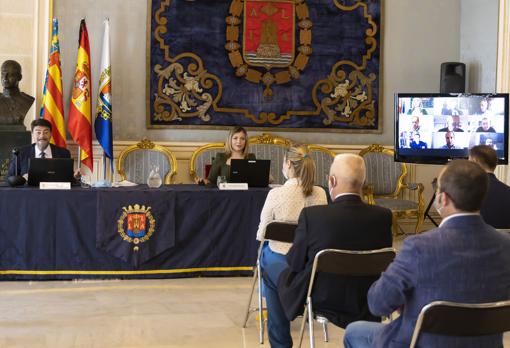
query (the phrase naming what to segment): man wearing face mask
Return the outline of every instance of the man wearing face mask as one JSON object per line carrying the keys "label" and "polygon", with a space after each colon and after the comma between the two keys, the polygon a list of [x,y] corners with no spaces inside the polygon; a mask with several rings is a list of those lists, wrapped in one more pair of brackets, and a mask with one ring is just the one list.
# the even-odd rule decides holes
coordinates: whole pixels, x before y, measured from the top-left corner
{"label": "man wearing face mask", "polygon": [[[300,214],[293,244],[286,257],[288,267],[272,278],[278,280],[279,305],[287,320],[291,321],[303,312],[306,294],[308,288],[314,257],[321,250],[331,248],[353,250],[367,250],[391,247],[392,243],[391,225],[392,217],[390,210],[381,207],[365,204],[360,197],[365,178],[365,165],[362,157],[352,154],[337,155],[330,169],[329,182],[329,192],[333,201],[332,204],[304,208]],[[361,319],[378,321],[381,319],[372,315],[368,310],[366,296],[368,289],[375,278],[371,277],[341,277],[324,274],[318,278],[318,285],[314,293],[314,306],[317,312],[321,313],[338,326],[344,327],[350,322]],[[292,347],[292,339],[289,332],[273,338],[270,347]],[[272,270],[268,270],[268,274],[273,274]],[[272,309],[268,307],[268,313]]]}
{"label": "man wearing face mask", "polygon": [[[435,205],[443,220],[438,228],[419,235],[406,238],[394,261],[369,290],[368,299],[370,311],[376,315],[388,315],[397,310],[401,312],[400,316],[388,324],[361,322],[353,323],[347,327],[344,338],[345,348],[360,347],[408,347],[410,343],[416,321],[421,309],[430,302],[438,300],[468,303],[478,303],[508,300],[510,295],[510,236],[496,230],[484,222],[480,215],[480,208],[488,187],[488,179],[486,174],[478,164],[465,160],[455,160],[447,165],[439,174]],[[423,347],[503,347],[502,334],[473,337],[445,336],[421,333],[416,346]]]}
{"label": "man wearing face mask", "polygon": [[[51,133],[51,123],[44,119],[37,119],[31,122],[32,140],[36,142],[19,150],[18,159],[18,175],[23,175],[26,179],[28,176],[29,158],[71,158],[70,152],[67,149],[59,147],[50,143]],[[9,167],[8,176],[15,175],[15,164],[16,158],[14,155],[11,159]],[[79,171],[74,175],[79,178]]]}

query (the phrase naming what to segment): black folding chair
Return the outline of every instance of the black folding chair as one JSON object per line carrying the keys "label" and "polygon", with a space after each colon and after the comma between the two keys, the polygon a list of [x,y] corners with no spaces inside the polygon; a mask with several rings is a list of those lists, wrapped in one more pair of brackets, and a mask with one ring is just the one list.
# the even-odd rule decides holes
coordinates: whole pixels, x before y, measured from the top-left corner
{"label": "black folding chair", "polygon": [[[297,224],[282,222],[272,222],[266,226],[265,236],[263,241],[261,241],[259,249],[250,293],[243,325],[243,328],[246,328],[247,323],[250,313],[258,311],[259,317],[259,340],[260,344],[264,344],[264,322],[262,300],[262,281],[260,259],[263,245],[265,240],[270,240],[291,243],[293,242]],[[256,283],[258,287],[258,300],[257,307],[251,307],[252,299]]]}
{"label": "black folding chair", "polygon": [[384,248],[375,250],[359,251],[332,249],[325,249],[318,252],[314,259],[311,275],[310,283],[308,289],[299,339],[299,347],[301,347],[306,323],[308,320],[310,340],[310,347],[314,347],[314,340],[313,321],[314,315],[312,301],[313,293],[313,289],[316,277],[319,272],[334,274],[340,276],[379,276],[395,258],[396,252],[394,248]]}
{"label": "black folding chair", "polygon": [[500,334],[510,330],[510,301],[504,301],[498,302],[473,304],[444,301],[434,301],[424,306],[419,314],[412,337],[410,348],[414,348],[418,340],[420,333],[424,332],[438,335],[457,336],[479,336]]}

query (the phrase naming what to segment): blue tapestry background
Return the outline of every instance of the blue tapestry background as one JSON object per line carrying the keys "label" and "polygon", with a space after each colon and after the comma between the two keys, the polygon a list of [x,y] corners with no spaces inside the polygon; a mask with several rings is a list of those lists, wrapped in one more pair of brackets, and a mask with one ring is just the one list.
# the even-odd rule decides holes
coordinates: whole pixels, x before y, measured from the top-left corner
{"label": "blue tapestry background", "polygon": [[[148,127],[172,126],[223,126],[240,125],[252,127],[269,127],[282,129],[356,129],[368,131],[377,131],[382,123],[379,115],[380,1],[343,1],[309,0],[303,2],[308,6],[312,37],[311,46],[313,51],[309,56],[308,62],[298,78],[287,83],[270,85],[273,93],[271,101],[263,96],[264,84],[248,82],[245,78],[236,76],[236,70],[232,65],[226,47],[226,21],[232,3],[239,0],[149,0],[150,12],[149,44],[148,97]],[[296,56],[299,43],[299,26],[296,18]],[[239,42],[242,46],[242,26],[243,14],[240,14]],[[345,10],[340,8],[349,6],[355,9]],[[283,69],[273,69],[277,72]]]}

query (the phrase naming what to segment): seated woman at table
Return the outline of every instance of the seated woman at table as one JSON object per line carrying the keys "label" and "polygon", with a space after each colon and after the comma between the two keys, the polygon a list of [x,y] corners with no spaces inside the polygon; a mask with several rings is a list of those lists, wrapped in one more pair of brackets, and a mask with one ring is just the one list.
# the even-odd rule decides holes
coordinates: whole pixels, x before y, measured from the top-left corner
{"label": "seated woman at table", "polygon": [[[272,189],[268,194],[264,205],[261,214],[260,222],[257,234],[257,240],[262,241],[264,237],[266,226],[273,221],[277,221],[297,223],[302,208],[317,205],[323,205],[327,204],[327,197],[324,189],[318,186],[314,186],[315,176],[315,165],[313,159],[311,158],[305,145],[294,145],[288,149],[284,157],[282,172],[285,178],[287,179],[283,186]],[[292,244],[274,241],[270,241],[263,246],[262,252],[261,263],[262,268],[270,263],[277,262],[286,262],[285,256],[288,252]]]}
{"label": "seated woman at table", "polygon": [[202,181],[206,184],[216,185],[218,176],[222,176],[226,177],[227,181],[229,180],[231,159],[255,159],[255,155],[248,152],[248,138],[246,130],[240,126],[236,126],[231,129],[228,135],[225,145],[225,152],[217,154],[213,162],[207,179]]}

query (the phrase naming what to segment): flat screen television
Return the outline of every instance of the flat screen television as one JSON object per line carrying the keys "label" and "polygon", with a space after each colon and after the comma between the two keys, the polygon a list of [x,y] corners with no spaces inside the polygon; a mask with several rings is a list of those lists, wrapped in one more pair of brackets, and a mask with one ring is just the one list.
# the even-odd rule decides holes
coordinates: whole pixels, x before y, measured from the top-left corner
{"label": "flat screen television", "polygon": [[468,150],[474,146],[483,144],[491,146],[496,150],[499,164],[508,164],[508,130],[509,94],[458,94],[420,93],[397,93],[395,97],[395,161],[411,163],[432,164],[443,164],[453,159],[468,158]]}

